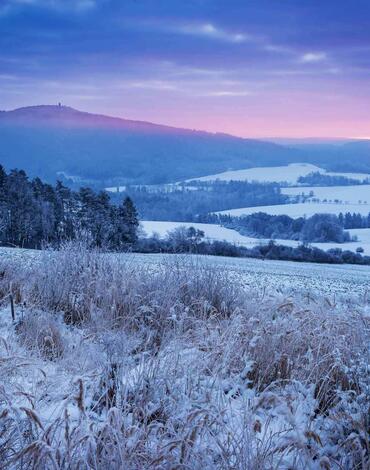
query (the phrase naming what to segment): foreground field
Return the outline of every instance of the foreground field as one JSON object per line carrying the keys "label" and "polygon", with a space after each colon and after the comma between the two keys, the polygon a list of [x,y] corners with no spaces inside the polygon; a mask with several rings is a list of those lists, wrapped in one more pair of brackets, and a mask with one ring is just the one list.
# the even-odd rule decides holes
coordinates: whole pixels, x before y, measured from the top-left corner
{"label": "foreground field", "polygon": [[[246,289],[268,290],[274,294],[283,294],[288,296],[297,294],[301,295],[324,296],[334,301],[339,298],[343,298],[346,302],[352,299],[356,303],[370,296],[370,267],[354,265],[333,265],[272,260],[261,260],[249,258],[233,258],[214,256],[209,256],[162,254],[146,254],[130,253],[108,255],[125,268],[136,269],[147,269],[152,272],[175,265],[199,264],[208,269],[225,272],[230,280]],[[4,263],[16,263],[34,269],[44,263],[45,255],[43,251],[0,248],[0,260]]]}
{"label": "foreground field", "polygon": [[[3,249],[0,254],[2,308],[0,312],[0,460],[2,469],[203,469],[367,469],[369,462],[369,379],[368,375],[370,306],[367,287],[370,279],[370,268],[330,266],[218,258],[152,255],[118,255],[90,252],[82,245],[69,245],[59,252],[38,252]],[[15,299],[15,323],[10,314],[8,293]]]}

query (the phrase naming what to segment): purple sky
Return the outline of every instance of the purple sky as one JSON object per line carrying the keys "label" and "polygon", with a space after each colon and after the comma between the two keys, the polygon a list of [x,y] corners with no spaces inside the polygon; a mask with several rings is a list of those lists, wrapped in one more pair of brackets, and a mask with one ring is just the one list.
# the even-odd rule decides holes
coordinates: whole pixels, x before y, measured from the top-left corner
{"label": "purple sky", "polygon": [[0,109],[6,109],[35,104],[52,104],[59,101],[82,110],[185,127],[225,132],[248,137],[370,137],[370,0],[283,0],[0,0]]}

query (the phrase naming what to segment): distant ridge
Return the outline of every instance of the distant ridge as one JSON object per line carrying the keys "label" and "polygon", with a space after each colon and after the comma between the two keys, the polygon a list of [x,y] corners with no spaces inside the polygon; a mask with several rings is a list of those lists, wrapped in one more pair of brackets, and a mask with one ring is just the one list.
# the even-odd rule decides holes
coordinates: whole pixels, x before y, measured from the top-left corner
{"label": "distant ridge", "polygon": [[225,134],[178,128],[164,125],[85,112],[63,105],[38,105],[0,112],[0,162],[8,169],[16,167],[23,168],[32,176],[39,176],[53,182],[63,174],[67,183],[77,181],[81,184],[94,182],[99,187],[133,183],[161,183],[177,181],[232,170],[236,170],[259,166],[276,166],[299,162],[307,162],[334,170],[370,172],[370,141],[351,142],[340,145],[317,145],[285,146],[269,141],[242,138]]}
{"label": "distant ridge", "polygon": [[144,130],[156,132],[172,132],[177,133],[192,134],[196,133],[201,134],[226,137],[251,141],[269,143],[282,146],[332,145],[344,145],[348,144],[361,146],[364,143],[370,145],[370,139],[365,138],[353,140],[349,138],[318,138],[314,137],[308,138],[277,138],[267,137],[262,139],[241,137],[231,134],[220,132],[213,132],[196,129],[192,129],[177,127],[140,120],[134,120],[126,118],[112,116],[81,111],[66,105],[58,104],[56,105],[36,105],[18,108],[11,110],[0,110],[0,120],[3,119],[14,122],[32,124],[42,123],[63,125],[64,124],[73,124],[83,126],[104,126],[125,129],[131,129]]}
{"label": "distant ridge", "polygon": [[38,105],[0,112],[0,137],[3,144],[0,148],[0,161],[7,167],[19,166],[26,169],[32,175],[39,175],[49,180],[54,180],[59,174],[70,175],[72,180],[95,182],[105,185],[135,182],[148,183],[162,183],[220,171],[230,168],[241,168],[264,165],[273,165],[282,161],[288,163],[296,161],[298,152],[270,142],[242,138],[220,133],[213,134],[205,131],[182,129],[143,121],[131,120],[84,112],[67,106],[51,105]]}
{"label": "distant ridge", "polygon": [[[78,127],[104,127],[112,129],[133,130],[133,131],[155,133],[171,133],[189,135],[199,134],[198,135],[216,136],[239,139],[257,142],[262,141],[258,139],[244,138],[225,133],[204,131],[204,130],[182,128],[140,120],[135,120],[124,118],[86,112],[64,105],[37,105],[18,108],[12,110],[0,112],[0,121],[3,117],[8,122],[30,124],[65,125],[74,125]],[[279,145],[274,143],[270,143],[274,145]]]}

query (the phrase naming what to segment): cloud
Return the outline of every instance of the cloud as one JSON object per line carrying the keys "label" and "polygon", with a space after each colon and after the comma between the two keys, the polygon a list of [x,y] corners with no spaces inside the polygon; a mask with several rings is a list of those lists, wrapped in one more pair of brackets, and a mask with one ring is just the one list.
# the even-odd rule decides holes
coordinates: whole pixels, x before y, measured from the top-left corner
{"label": "cloud", "polygon": [[303,63],[314,63],[321,62],[327,59],[327,54],[323,52],[310,52],[303,54],[300,58],[300,62]]}
{"label": "cloud", "polygon": [[159,80],[144,80],[142,81],[133,81],[126,83],[125,82],[122,86],[125,88],[135,88],[155,90],[162,91],[170,91],[177,90],[178,88],[176,84],[167,81]]}
{"label": "cloud", "polygon": [[31,8],[40,8],[52,10],[60,12],[70,11],[75,12],[81,12],[91,10],[97,6],[97,0],[2,0],[0,7],[0,14],[4,15],[20,9]]}
{"label": "cloud", "polygon": [[197,37],[205,38],[232,43],[241,43],[249,41],[254,41],[257,39],[246,33],[232,31],[224,29],[209,22],[204,23],[194,22],[189,23],[180,21],[175,21],[171,23],[159,21],[155,20],[155,21],[150,20],[148,21],[145,20],[140,22],[136,21],[134,26],[126,22],[125,26],[133,28],[140,26],[150,31]]}
{"label": "cloud", "polygon": [[292,54],[293,52],[291,48],[284,46],[267,43],[264,47],[263,47],[265,51],[275,53]]}
{"label": "cloud", "polygon": [[215,97],[236,97],[249,96],[253,95],[253,93],[249,91],[234,91],[226,90],[223,90],[219,91],[214,91],[206,93],[204,96]]}
{"label": "cloud", "polygon": [[16,75],[8,74],[0,74],[0,81],[12,81],[17,80],[18,77]]}
{"label": "cloud", "polygon": [[314,68],[284,69],[266,70],[266,74],[273,76],[281,77],[292,76],[300,76],[304,77],[324,75],[324,74],[329,75],[339,74],[341,71],[341,69],[333,67],[331,68],[323,67],[325,68]]}
{"label": "cloud", "polygon": [[173,32],[177,32],[181,34],[196,36],[201,37],[205,37],[222,41],[236,43],[242,43],[253,38],[250,36],[243,33],[238,33],[227,31],[221,28],[217,27],[211,23],[204,23],[202,24],[186,24],[180,25],[176,27],[171,28]]}

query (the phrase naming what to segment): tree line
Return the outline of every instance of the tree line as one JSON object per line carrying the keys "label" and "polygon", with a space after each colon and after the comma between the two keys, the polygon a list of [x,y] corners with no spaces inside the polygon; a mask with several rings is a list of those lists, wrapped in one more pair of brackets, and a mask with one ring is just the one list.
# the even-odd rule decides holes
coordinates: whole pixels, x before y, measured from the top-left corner
{"label": "tree line", "polygon": [[348,177],[343,175],[333,175],[325,174],[318,172],[312,172],[305,176],[300,176],[297,181],[300,184],[311,186],[340,186],[359,185],[370,184],[370,178],[365,178],[362,180],[357,179]]}
{"label": "tree line", "polygon": [[202,217],[206,217],[209,212],[226,210],[235,207],[259,206],[268,205],[283,204],[288,201],[288,196],[282,194],[279,185],[275,183],[265,183],[230,181],[200,182],[193,181],[182,187],[173,187],[171,191],[153,191],[147,187],[127,186],[124,193],[112,193],[112,200],[116,200],[124,195],[130,197],[134,200],[141,218],[145,220],[162,220],[167,221],[196,222]]}
{"label": "tree line", "polygon": [[243,235],[259,238],[276,239],[288,239],[306,242],[329,242],[344,243],[351,240],[349,233],[345,231],[345,228],[354,228],[361,223],[360,227],[369,219],[360,217],[362,221],[355,215],[347,214],[338,217],[332,214],[316,214],[308,218],[303,217],[293,218],[286,215],[271,215],[260,211],[250,215],[237,217],[223,214],[212,214],[208,217],[202,219],[202,222],[217,223],[226,227],[236,230]]}
{"label": "tree line", "polygon": [[350,241],[350,234],[346,232],[336,216],[331,214],[316,214],[306,219],[302,217],[295,219],[285,215],[270,215],[262,213],[257,213],[249,216],[240,218],[228,225],[236,229],[243,234],[253,235],[259,237],[277,239],[287,239],[298,240],[304,242],[331,242],[342,243]]}
{"label": "tree line", "polygon": [[255,258],[265,260],[283,260],[299,262],[325,263],[332,264],[349,264],[370,265],[370,256],[365,256],[358,252],[355,253],[348,250],[344,250],[337,248],[330,249],[326,251],[303,243],[295,247],[291,247],[278,244],[273,241],[250,248],[240,246],[224,241],[207,241],[204,237],[204,232],[193,227],[177,227],[164,238],[160,238],[156,236],[140,239],[136,248],[138,251],[146,253],[187,253],[220,256],[232,257]]}
{"label": "tree line", "polygon": [[139,222],[136,209],[131,199],[127,197],[118,205],[112,204],[109,195],[104,191],[96,193],[91,188],[82,188],[78,191],[73,191],[58,181],[55,186],[43,182],[38,178],[30,180],[24,170],[11,170],[8,174],[0,164],[0,241],[2,245],[30,248],[40,248],[43,243],[57,244],[65,240],[71,240],[83,237],[87,239],[92,245],[112,249],[126,249],[137,242]]}

